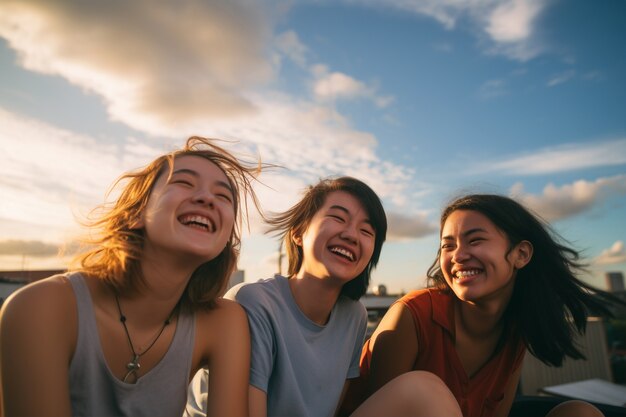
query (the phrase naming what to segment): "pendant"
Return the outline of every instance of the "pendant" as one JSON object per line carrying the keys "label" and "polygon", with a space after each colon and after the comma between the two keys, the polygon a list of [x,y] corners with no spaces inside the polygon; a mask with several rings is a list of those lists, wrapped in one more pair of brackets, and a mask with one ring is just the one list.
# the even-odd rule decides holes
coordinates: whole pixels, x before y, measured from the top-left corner
{"label": "pendant", "polygon": [[139,359],[139,355],[135,354],[134,353],[133,359],[126,366],[128,370],[128,371],[124,378],[123,377],[123,382],[128,382],[129,377],[134,377],[135,382],[137,378],[136,372],[140,369]]}

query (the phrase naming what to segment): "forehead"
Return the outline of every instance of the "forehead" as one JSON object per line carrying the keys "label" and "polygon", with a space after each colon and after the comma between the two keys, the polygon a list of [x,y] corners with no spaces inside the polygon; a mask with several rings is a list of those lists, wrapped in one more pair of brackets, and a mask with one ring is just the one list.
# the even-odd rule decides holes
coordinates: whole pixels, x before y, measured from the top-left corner
{"label": "forehead", "polygon": [[206,158],[195,155],[185,155],[174,158],[173,167],[171,173],[172,175],[178,173],[185,173],[197,176],[204,179],[223,182],[230,183],[224,171],[215,163]]}
{"label": "forehead", "polygon": [[454,210],[447,218],[442,228],[441,236],[446,236],[458,233],[462,233],[470,230],[479,229],[487,231],[499,231],[494,223],[486,216],[478,211],[468,210]]}
{"label": "forehead", "polygon": [[362,213],[364,216],[368,217],[367,211],[359,199],[350,193],[343,191],[333,191],[327,195],[323,207],[322,205],[322,210],[326,210],[330,209],[335,206],[342,207],[349,211],[352,214]]}

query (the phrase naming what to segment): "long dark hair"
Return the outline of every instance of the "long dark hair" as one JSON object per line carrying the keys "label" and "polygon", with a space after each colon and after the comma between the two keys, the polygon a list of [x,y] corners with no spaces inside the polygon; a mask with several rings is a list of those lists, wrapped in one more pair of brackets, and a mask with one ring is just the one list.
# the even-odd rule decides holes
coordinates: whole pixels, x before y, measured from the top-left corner
{"label": "long dark hair", "polygon": [[[591,313],[612,317],[606,302],[624,303],[616,297],[583,282],[576,277],[585,272],[585,264],[579,261],[580,256],[577,251],[563,243],[564,241],[546,222],[516,201],[505,196],[486,194],[473,194],[459,198],[444,208],[440,222],[441,229],[451,213],[457,210],[472,210],[485,215],[508,237],[510,250],[523,240],[529,241],[534,249],[530,262],[517,272],[513,295],[503,318],[518,329],[529,351],[540,360],[548,365],[561,366],[565,355],[575,359],[586,358],[573,341],[575,332],[582,334],[586,328],[587,317]],[[428,272],[429,284],[440,289],[449,290],[439,264],[440,249]]]}
{"label": "long dark hair", "polygon": [[289,262],[288,275],[293,276],[298,272],[302,264],[303,257],[302,248],[294,243],[292,236],[296,234],[303,234],[315,214],[324,204],[329,193],[336,191],[344,191],[354,196],[363,206],[367,212],[372,226],[375,231],[374,251],[368,264],[361,274],[343,285],[340,293],[356,301],[364,295],[369,285],[371,272],[377,265],[382,247],[386,238],[387,226],[387,221],[384,209],[378,196],[368,185],[357,179],[347,176],[330,179],[323,179],[315,185],[308,188],[303,198],[289,210],[270,217],[267,221],[271,227],[269,232],[274,232],[279,235],[285,245]]}

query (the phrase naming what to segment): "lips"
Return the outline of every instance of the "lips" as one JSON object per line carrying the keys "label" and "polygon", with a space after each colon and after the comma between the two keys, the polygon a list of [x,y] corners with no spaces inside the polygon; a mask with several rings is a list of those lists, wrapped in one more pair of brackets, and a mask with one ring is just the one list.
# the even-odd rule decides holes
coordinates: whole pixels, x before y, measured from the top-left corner
{"label": "lips", "polygon": [[211,233],[216,230],[216,224],[212,219],[207,216],[196,214],[187,214],[179,217],[178,219],[180,223],[184,225]]}
{"label": "lips", "polygon": [[332,246],[328,248],[331,252],[346,259],[351,262],[353,262],[357,259],[355,253],[348,249],[344,247],[340,246]]}

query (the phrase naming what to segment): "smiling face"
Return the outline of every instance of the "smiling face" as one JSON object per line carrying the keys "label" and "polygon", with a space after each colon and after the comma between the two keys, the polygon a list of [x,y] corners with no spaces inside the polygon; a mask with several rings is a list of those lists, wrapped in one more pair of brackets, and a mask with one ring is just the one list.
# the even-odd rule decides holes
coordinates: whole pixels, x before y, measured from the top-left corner
{"label": "smiling face", "polygon": [[532,254],[532,247],[528,241],[522,241],[509,251],[510,244],[507,236],[490,221],[486,216],[479,212],[470,210],[456,210],[448,216],[443,226],[441,236],[441,248],[439,261],[442,273],[448,285],[459,299],[470,302],[478,302],[496,298],[508,302],[512,293],[517,269],[521,268],[527,264]]}
{"label": "smiling face", "polygon": [[311,276],[318,278],[329,278],[335,280],[342,285],[358,276],[366,267],[370,261],[374,250],[375,232],[369,220],[367,212],[358,199],[349,193],[342,191],[335,191],[328,194],[323,205],[311,219],[304,233],[292,236],[295,244],[301,247],[303,255],[302,263],[297,275],[298,277]]}
{"label": "smiling face", "polygon": [[211,260],[221,253],[232,234],[235,214],[233,191],[226,175],[217,165],[205,158],[197,156],[182,156],[175,159],[170,176],[167,170],[160,175],[153,188],[146,207],[137,226],[145,229],[146,241],[143,250],[160,256],[171,253],[177,256],[182,260],[191,261],[199,264]]}

